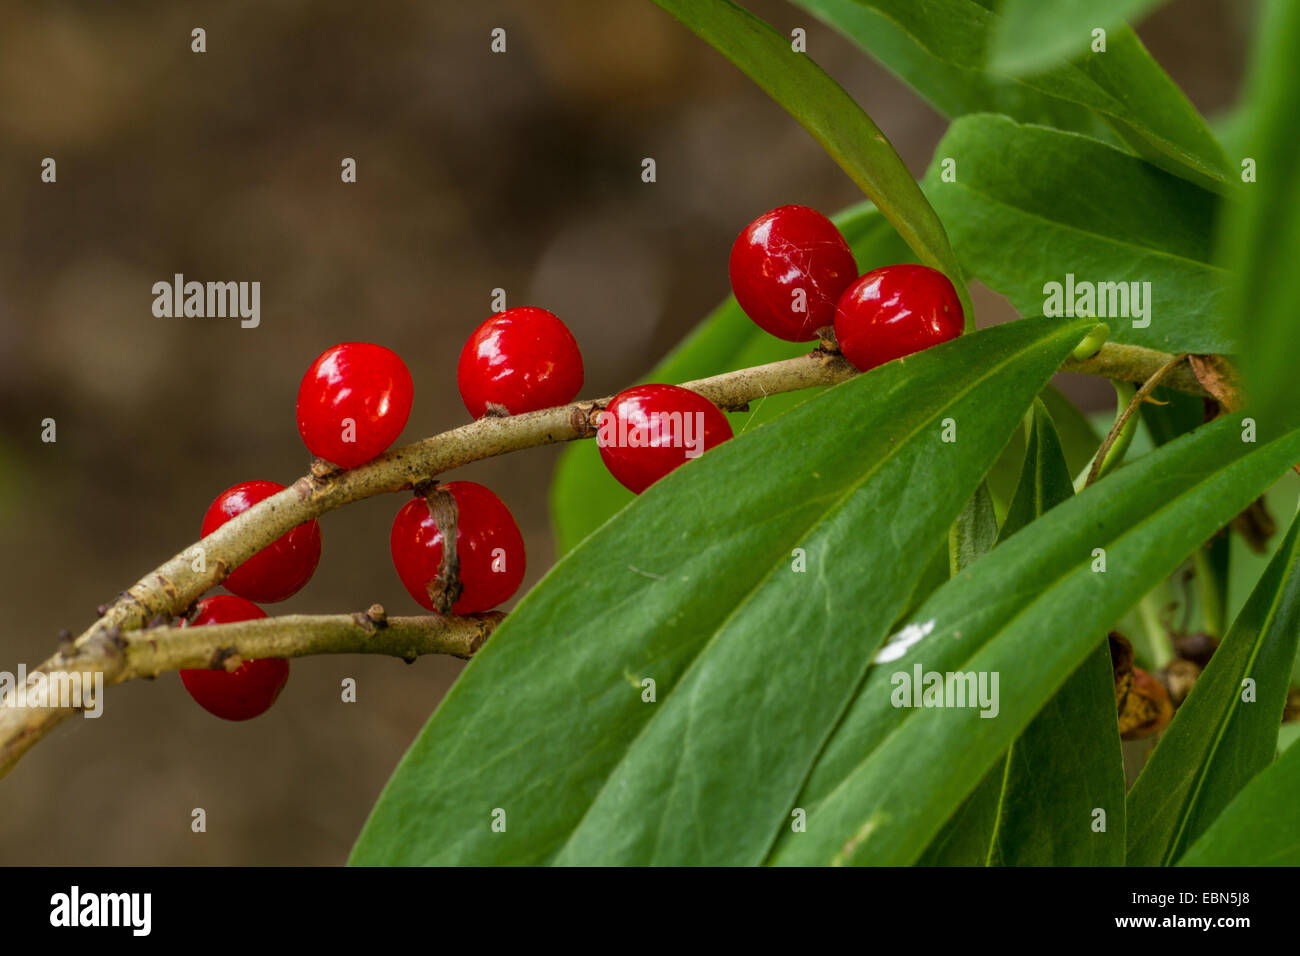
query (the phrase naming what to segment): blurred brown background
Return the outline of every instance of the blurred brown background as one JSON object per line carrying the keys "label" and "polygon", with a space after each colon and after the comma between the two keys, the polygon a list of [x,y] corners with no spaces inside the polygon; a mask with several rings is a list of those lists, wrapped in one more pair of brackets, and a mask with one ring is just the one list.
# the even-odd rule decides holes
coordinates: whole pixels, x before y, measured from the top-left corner
{"label": "blurred brown background", "polygon": [[[406,442],[467,421],[453,381],[456,354],[500,285],[512,304],[541,304],[569,323],[585,351],[588,395],[612,392],[643,372],[728,291],[726,261],[733,235],[757,213],[793,201],[833,212],[861,196],[802,130],[727,62],[646,0],[532,0],[457,2],[85,2],[0,3],[0,607],[6,610],[0,669],[43,660],[61,627],[80,632],[99,605],[197,537],[201,514],[218,491],[249,477],[290,482],[309,465],[293,420],[299,376],[322,349],[348,338],[382,342],[405,356],[417,386]],[[339,864],[391,769],[461,667],[456,661],[327,657],[295,661],[287,690],[266,717],[238,725],[217,720],[193,704],[174,675],[109,690],[103,719],[67,721],[0,783],[0,862],[34,864]],[[417,613],[390,566],[387,529],[401,501],[391,496],[354,505],[323,519],[324,559],[312,583],[272,613],[352,611],[380,601],[394,613]],[[1212,114],[1233,103],[1240,78],[1244,16],[1233,0],[1178,0],[1143,25],[1142,37],[1202,110]],[[919,176],[946,124],[899,82],[797,8],[766,0],[748,5],[783,31],[805,26],[810,52],[868,110]],[[483,463],[456,475],[489,484],[510,504],[526,534],[532,583],[552,560],[544,495],[556,452],[550,448]],[[178,272],[191,279],[261,281],[262,326],[244,331],[234,319],[155,319],[150,286]],[[1003,314],[996,296],[980,296],[981,325]],[[341,158],[356,157],[360,181],[340,183]],[[508,53],[490,53],[489,31],[507,29]],[[357,678],[359,702],[340,702],[340,680]],[[40,182],[40,161],[57,159],[58,184]],[[640,160],[657,159],[658,183],[641,183]],[[207,29],[207,53],[190,53],[190,30]],[[58,443],[42,444],[40,421],[57,419]],[[207,810],[207,833],[190,832],[192,808]]]}

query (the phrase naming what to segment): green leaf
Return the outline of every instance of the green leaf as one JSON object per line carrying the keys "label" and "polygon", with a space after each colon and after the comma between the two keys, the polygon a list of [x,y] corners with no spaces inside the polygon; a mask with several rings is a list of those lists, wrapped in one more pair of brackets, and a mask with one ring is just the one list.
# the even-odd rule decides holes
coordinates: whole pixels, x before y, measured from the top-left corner
{"label": "green leaf", "polygon": [[1205,419],[1203,398],[1159,386],[1152,393],[1153,402],[1144,402],[1139,408],[1139,412],[1150,433],[1155,445],[1164,444],[1202,425]]}
{"label": "green leaf", "polygon": [[1028,444],[1019,483],[998,536],[998,542],[1003,541],[1073,495],[1072,478],[1057,431],[1045,404],[1036,400],[1031,413]]}
{"label": "green leaf", "polygon": [[[1002,866],[1120,866],[1124,864],[1124,771],[1117,719],[1112,666],[1107,642],[1101,642],[1042,709],[1009,751],[1002,781],[1002,799],[987,863]],[[1103,821],[1093,816],[1099,807],[1106,812],[1104,832],[1092,829]]]}
{"label": "green leaf", "polygon": [[979,112],[1003,113],[1018,120],[1072,130],[1103,139],[1110,129],[1086,106],[1036,90],[1013,78],[990,74],[980,67],[972,68],[934,54],[897,23],[859,0],[791,0],[794,5],[803,8],[862,47],[948,118]]}
{"label": "green leaf", "polygon": [[1279,731],[1278,744],[1278,749],[1279,753],[1284,751],[1293,745],[1300,736],[1300,722],[1292,721],[1283,724]]}
{"label": "green leaf", "polygon": [[1094,456],[1101,442],[1101,437],[1088,419],[1067,397],[1054,387],[1048,387],[1040,396],[1055,426],[1070,474],[1077,474]]}
{"label": "green leaf", "polygon": [[[1230,577],[1231,535],[1225,530],[1192,555],[1196,592],[1196,609],[1200,630],[1220,639],[1224,632],[1224,610]],[[1205,407],[1203,398],[1158,386],[1152,393],[1153,402],[1144,402],[1138,410],[1155,446],[1161,445],[1200,426],[1205,421]],[[1168,646],[1168,638],[1163,627],[1158,627],[1159,646]],[[1150,656],[1140,652],[1139,642],[1134,642],[1139,658]],[[1159,605],[1159,595],[1152,595],[1149,599]]]}
{"label": "green leaf", "polygon": [[1296,810],[1296,795],[1300,790],[1300,747],[1292,746],[1285,750],[1278,760],[1251,780],[1203,835],[1178,862],[1178,866],[1300,866],[1300,814]]}
{"label": "green leaf", "polygon": [[[786,343],[765,332],[744,314],[733,297],[729,297],[641,381],[679,383],[789,358],[808,352],[808,343]],[[573,442],[561,454],[550,489],[550,508],[558,556],[564,554],[636,497],[609,475],[593,442]],[[862,203],[831,217],[853,250],[860,273],[885,265],[915,261],[915,257],[886,220],[870,203]],[[738,434],[771,420],[813,395],[812,391],[772,395],[751,404],[751,411],[728,415],[734,430]]]}
{"label": "green leaf", "polygon": [[[996,820],[987,858],[989,865],[1122,865],[1124,861],[1123,812],[1108,812],[1103,834],[1077,825],[1100,807],[1123,807],[1125,783],[1114,693],[1113,671],[1107,642],[1101,642],[1043,708],[995,769],[1000,795]],[[1044,403],[1035,402],[1024,472],[999,536],[999,544],[1073,495],[1073,482],[1056,429]]]}
{"label": "green leaf", "polygon": [[[849,711],[826,746],[804,789],[791,805],[807,810],[806,833],[783,833],[771,858],[776,863],[867,863],[902,866],[916,860],[940,828],[1044,704],[1091,653],[1114,621],[1300,456],[1300,431],[1263,445],[1242,442],[1240,416],[1229,416],[1142,457],[1020,530],[936,592],[913,616],[911,627],[896,635],[878,655]],[[894,707],[891,697],[918,665],[926,672],[984,675],[1000,675],[997,718],[982,719],[983,710],[967,707]],[[1094,571],[1097,547],[1105,550],[1106,572]],[[1123,807],[1102,807],[1113,822]],[[1085,818],[1074,825],[1086,829],[1092,822]]]}
{"label": "green leaf", "polygon": [[949,543],[949,561],[950,575],[955,576],[992,548],[998,537],[998,526],[992,498],[986,482],[981,482],[974,494],[959,514],[950,532]]}
{"label": "green leaf", "polygon": [[[1093,311],[1111,325],[1111,340],[1176,352],[1219,353],[1232,351],[1233,342],[1222,310],[1226,272],[1211,261],[1216,196],[1107,145],[1074,134],[1017,124],[1003,116],[977,115],[956,120],[940,143],[924,183],[946,224],[966,271],[1009,298],[1021,314],[1039,314],[1049,310],[1048,283],[1107,283],[1138,283],[1147,317],[1111,317],[1110,295],[1094,299]],[[943,182],[943,159],[956,160],[956,182]],[[1065,304],[1064,287],[1057,297]]]}
{"label": "green leaf", "polygon": [[[1169,172],[1215,190],[1223,187],[1228,171],[1223,152],[1202,117],[1126,26],[1110,32],[1107,51],[1030,76],[1016,78],[987,69],[987,52],[1000,18],[975,0],[855,0],[876,15],[865,20],[845,15],[849,8],[842,0],[795,0],[863,46],[951,116],[980,111],[1003,112],[1025,122],[1049,122],[1053,112],[1044,106],[1042,96],[1087,108],[1111,126],[1138,153]],[[1095,135],[1074,113],[1057,110],[1054,125]],[[1018,82],[1025,101],[1019,104],[1009,83]],[[964,96],[954,87],[965,79],[969,89]],[[894,28],[880,29],[881,20],[890,22]]]}
{"label": "green leaf", "polygon": [[[854,378],[713,450],[655,484],[566,557],[526,596],[464,672],[396,770],[359,839],[352,860],[361,863],[758,863],[791,816],[792,799],[931,553],[1036,394],[1092,323],[1027,320],[973,333]],[[942,442],[944,417],[961,422],[958,443]],[[505,833],[490,829],[494,807],[508,814]],[[646,678],[654,680],[655,702],[644,700]]]}
{"label": "green leaf", "polygon": [[1297,413],[1294,382],[1295,305],[1300,296],[1300,275],[1294,267],[1300,253],[1300,154],[1296,149],[1295,117],[1300,95],[1300,72],[1294,68],[1295,53],[1300,46],[1300,3],[1273,0],[1263,7],[1246,95],[1245,154],[1256,163],[1256,182],[1239,184],[1238,201],[1227,214],[1220,245],[1223,261],[1240,277],[1228,306],[1242,338],[1241,358],[1249,401],[1259,417],[1285,416],[1295,420]]}
{"label": "green leaf", "polygon": [[[1124,774],[1108,645],[1101,643],[1040,711],[1021,736],[997,762],[927,850],[922,863],[954,865],[1122,865],[1124,858]],[[1073,495],[1072,479],[1053,423],[1043,402],[1035,401],[1023,474],[999,536],[999,544]],[[1103,834],[1081,825],[1098,808],[1109,808]]]}
{"label": "green leaf", "polygon": [[[1203,833],[1251,778],[1273,761],[1300,629],[1300,520],[1296,520],[1251,596],[1175,716],[1129,794],[1128,862],[1132,865],[1170,865]],[[1249,701],[1243,701],[1243,682],[1249,679],[1255,685]]]}
{"label": "green leaf", "polygon": [[1108,34],[1128,21],[1136,21],[1166,0],[1006,0],[1001,10],[1001,24],[994,34],[991,46],[991,69],[1010,74],[1028,74],[1054,66],[1057,62],[1083,56],[1091,49],[1094,29],[1104,29]]}
{"label": "green leaf", "polygon": [[974,312],[957,259],[951,248],[942,223],[904,163],[871,118],[805,53],[793,51],[790,38],[782,35],[765,22],[729,0],[653,0],[730,60],[803,126],[872,201],[923,263],[946,273],[955,286],[962,303],[968,331],[974,329]]}
{"label": "green leaf", "polygon": [[[1222,149],[1204,119],[1168,75],[1155,61],[1132,30],[1121,28],[1110,31],[1106,53],[1090,53],[1077,63],[1080,70],[1105,93],[1129,106],[1137,121],[1119,115],[1112,124],[1117,132],[1139,155],[1168,172],[1217,191],[1223,190],[1230,170]],[[1159,132],[1154,137],[1148,123]]]}

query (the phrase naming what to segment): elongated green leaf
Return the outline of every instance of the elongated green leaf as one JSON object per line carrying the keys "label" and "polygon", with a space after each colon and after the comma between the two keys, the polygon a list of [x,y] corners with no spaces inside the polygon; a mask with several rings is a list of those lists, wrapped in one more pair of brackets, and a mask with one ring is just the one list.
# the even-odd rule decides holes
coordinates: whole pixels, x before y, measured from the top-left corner
{"label": "elongated green leaf", "polygon": [[1142,403],[1139,412],[1156,445],[1164,444],[1185,433],[1189,432],[1203,424],[1205,417],[1203,400],[1196,396],[1158,386],[1152,393],[1153,402]]}
{"label": "elongated green leaf", "polygon": [[[879,30],[877,22],[843,17],[845,3],[825,0],[795,0],[856,40],[925,95],[934,95],[936,88],[949,110],[963,104],[972,107],[961,112],[1001,111],[1024,121],[1044,122],[1040,95],[1085,107],[1104,119],[1138,153],[1169,172],[1215,190],[1223,187],[1228,171],[1223,152],[1201,116],[1127,27],[1110,31],[1106,53],[1088,54],[1076,63],[1063,64],[1044,73],[1018,78],[988,71],[986,53],[1000,18],[976,0],[855,0],[895,25],[897,30]],[[1005,84],[1017,78],[1029,96],[1018,109]],[[950,87],[957,76],[970,80],[970,93],[962,100]],[[1063,114],[1068,129],[1090,133],[1073,115]],[[899,31],[914,42],[910,47],[900,42]],[[935,71],[936,62],[949,68],[945,71]]]}
{"label": "elongated green leaf", "polygon": [[941,223],[907,168],[879,128],[836,82],[824,73],[806,53],[793,51],[790,39],[730,0],[653,0],[735,64],[806,129],[872,201],[923,263],[946,273],[953,282],[963,306],[968,331],[974,328],[974,313],[959,265]]}
{"label": "elongated green leaf", "polygon": [[[1191,180],[1208,189],[1223,190],[1230,169],[1222,149],[1204,120],[1179,88],[1149,54],[1135,33],[1126,27],[1110,31],[1106,53],[1089,53],[1076,65],[1098,87],[1116,100],[1128,104],[1141,100],[1140,117],[1136,120],[1118,116],[1113,124],[1116,131],[1139,155],[1170,173]],[[1161,118],[1154,124],[1162,132],[1153,137],[1143,122],[1157,116]]]}
{"label": "elongated green leaf", "polygon": [[[786,343],[763,331],[741,311],[734,298],[730,296],[642,380],[678,383],[797,356],[810,350],[808,343]],[[593,442],[575,442],[562,452],[549,493],[557,553],[563,555],[636,497],[610,476]],[[870,203],[862,203],[831,217],[852,248],[861,273],[888,264],[916,261],[914,256],[889,223]],[[735,432],[740,434],[774,418],[810,397],[812,391],[769,396],[751,404],[751,410],[728,416]]]}
{"label": "elongated green leaf", "polygon": [[[770,423],[735,438],[657,483],[561,561],[522,601],[462,675],[396,771],[358,841],[353,860],[363,863],[542,862],[757,863],[790,817],[791,800],[931,553],[1029,404],[1091,324],[1027,320],[971,334],[835,386]],[[943,442],[944,418],[958,421],[958,442]],[[506,832],[492,832],[493,809],[506,812]]]}
{"label": "elongated green leaf", "polygon": [[1054,424],[1070,474],[1077,474],[1094,456],[1102,438],[1088,419],[1067,397],[1054,387],[1048,387],[1040,396]]}
{"label": "elongated green leaf", "polygon": [[1300,722],[1291,721],[1283,724],[1279,732],[1278,743],[1278,749],[1279,753],[1283,752],[1294,744],[1297,738],[1300,738]]}
{"label": "elongated green leaf", "polygon": [[[1044,704],[1089,655],[1114,621],[1212,532],[1224,524],[1300,456],[1300,431],[1262,445],[1242,442],[1240,415],[1216,422],[1140,458],[1034,521],[938,590],[877,656],[851,708],[826,746],[804,789],[792,804],[807,811],[806,833],[783,833],[771,858],[778,863],[853,863],[906,864],[916,860],[947,819]],[[907,706],[906,683],[919,667],[923,673],[983,675],[981,706]],[[1113,821],[1121,806],[1099,807]],[[1074,821],[1087,831],[1096,818]],[[992,693],[996,674],[1000,693]]]}
{"label": "elongated green leaf", "polygon": [[[1218,638],[1224,635],[1223,610],[1228,587],[1231,543],[1228,533],[1221,533],[1193,554],[1197,599],[1195,603],[1199,622],[1199,630]],[[1140,415],[1155,445],[1163,444],[1203,424],[1205,412],[1203,400],[1198,397],[1161,387],[1153,391],[1154,402],[1143,403],[1140,408]],[[1161,632],[1160,644],[1168,645],[1168,638]]]}
{"label": "elongated green leaf", "polygon": [[[1123,807],[1125,783],[1108,643],[1101,642],[1042,709],[994,770],[999,790],[998,809],[987,857],[989,865],[1122,865],[1124,861],[1124,812],[1109,813],[1104,832],[1078,826],[1079,819],[1090,818],[1096,808]],[[1073,495],[1073,482],[1054,423],[1042,402],[1035,403],[1024,472],[999,536],[1000,543]]]}
{"label": "elongated green leaf", "polygon": [[[1084,461],[1095,452],[1099,441],[1085,416],[1055,387],[1050,385],[1040,393],[1039,397],[1055,415],[1059,414],[1058,424],[1068,460]],[[1026,452],[1025,429],[1019,429],[1008,442],[986,479],[999,521],[1004,519],[1019,482]]]}
{"label": "elongated green leaf", "polygon": [[949,541],[949,563],[950,575],[956,575],[993,547],[998,535],[998,526],[992,498],[986,482],[981,482],[974,494],[959,514],[950,532]]}
{"label": "elongated green leaf", "polygon": [[[1122,865],[1124,858],[1124,775],[1108,646],[1103,641],[1048,702],[1003,757],[999,759],[924,854],[922,863],[953,865]],[[1054,426],[1043,402],[1035,401],[1022,477],[998,538],[1000,543],[1073,495],[1072,479]],[[1077,824],[1090,818],[1095,808],[1109,808],[1104,833]]]}
{"label": "elongated green leaf", "polygon": [[1029,439],[1019,483],[998,536],[998,542],[1003,541],[1073,495],[1072,478],[1056,428],[1045,404],[1039,400],[1034,403],[1030,420]]}
{"label": "elongated green leaf", "polygon": [[794,5],[805,9],[867,50],[889,70],[911,86],[943,115],[951,119],[969,113],[990,112],[1006,114],[1021,122],[1035,123],[1080,132],[1099,138],[1107,137],[1109,128],[1099,116],[1081,104],[1034,89],[1013,78],[988,73],[983,69],[960,65],[947,58],[936,56],[893,20],[859,0],[791,0]]}
{"label": "elongated green leaf", "polygon": [[1277,735],[1289,688],[1290,670],[1300,635],[1300,520],[1296,520],[1255,590],[1171,723],[1129,794],[1128,862],[1133,865],[1167,865],[1177,860],[1253,776],[1273,761],[1277,747]]}
{"label": "elongated green leaf", "polygon": [[1296,105],[1300,100],[1300,72],[1295,69],[1296,50],[1300,48],[1300,4],[1287,0],[1269,0],[1260,21],[1247,96],[1245,154],[1239,161],[1250,160],[1254,181],[1239,184],[1239,201],[1227,216],[1220,246],[1222,258],[1240,277],[1228,306],[1241,331],[1243,368],[1251,404],[1261,417],[1284,416],[1296,421],[1300,406],[1295,397],[1295,309],[1300,297],[1300,275],[1294,265],[1300,257],[1300,152],[1296,148]]}
{"label": "elongated green leaf", "polygon": [[1285,750],[1278,760],[1251,780],[1203,835],[1177,863],[1182,866],[1300,866],[1300,815],[1296,809],[1296,796],[1300,789],[1300,747],[1292,746]]}
{"label": "elongated green leaf", "polygon": [[[1119,866],[1124,864],[1124,771],[1115,704],[1113,673],[1107,642],[1100,642],[1013,744],[1005,760],[997,822],[988,858],[989,866]],[[1097,809],[1105,810],[1105,818],[1096,815]]]}
{"label": "elongated green leaf", "polygon": [[[1226,273],[1210,261],[1216,196],[1118,150],[1074,134],[1017,124],[1003,116],[977,115],[957,120],[936,149],[935,163],[925,177],[927,191],[948,225],[954,244],[967,271],[1009,298],[1022,314],[1052,314],[1050,309],[1090,305],[1083,297],[1085,288],[1092,288],[1091,310],[1110,325],[1112,340],[1177,352],[1230,352],[1234,345],[1222,310]],[[955,159],[956,182],[944,182],[944,160]],[[1140,310],[1130,296],[1135,287],[1142,298]]]}
{"label": "elongated green leaf", "polygon": [[1100,29],[1110,33],[1128,21],[1134,21],[1162,4],[1166,0],[1006,0],[1001,10],[1001,21],[991,43],[991,69],[1010,74],[1026,74],[1052,67],[1060,61],[1081,57],[1089,51],[1094,41],[1093,30]]}

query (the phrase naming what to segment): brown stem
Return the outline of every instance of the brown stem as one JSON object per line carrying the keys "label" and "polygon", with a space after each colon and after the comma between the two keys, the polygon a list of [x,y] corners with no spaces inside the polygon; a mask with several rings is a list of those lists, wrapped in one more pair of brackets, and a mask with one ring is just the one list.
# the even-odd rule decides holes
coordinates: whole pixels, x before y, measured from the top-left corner
{"label": "brown stem", "polygon": [[1090,469],[1084,487],[1092,485],[1099,476],[1107,454],[1122,432],[1125,426],[1155,388],[1177,368],[1186,362],[1187,355],[1183,353],[1169,358],[1150,375],[1117,418],[1098,450]]}
{"label": "brown stem", "polygon": [[459,617],[426,616],[388,618],[378,604],[366,612],[348,615],[292,615],[197,627],[157,627],[127,632],[109,631],[49,659],[0,701],[0,719],[4,727],[3,770],[7,771],[22,753],[66,717],[84,708],[103,706],[93,681],[101,676],[103,686],[187,668],[236,667],[243,660],[347,653],[392,655],[410,661],[421,655],[444,654],[464,659],[472,657],[506,615],[497,612]]}

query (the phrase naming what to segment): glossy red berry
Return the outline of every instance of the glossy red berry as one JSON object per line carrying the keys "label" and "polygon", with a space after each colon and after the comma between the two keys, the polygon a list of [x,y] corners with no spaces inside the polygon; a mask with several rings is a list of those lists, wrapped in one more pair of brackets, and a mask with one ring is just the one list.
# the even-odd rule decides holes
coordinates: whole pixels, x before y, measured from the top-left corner
{"label": "glossy red berry", "polygon": [[845,291],[836,307],[834,330],[840,351],[851,364],[863,371],[955,338],[963,332],[964,316],[960,301],[950,280],[942,273],[927,266],[904,264],[879,268],[862,276]]}
{"label": "glossy red berry", "polygon": [[[233,593],[246,600],[267,603],[285,600],[303,587],[310,579],[318,564],[321,552],[321,536],[318,521],[312,520],[294,528],[244,562],[225,579],[224,586]],[[201,533],[205,537],[234,517],[266,498],[283,490],[285,486],[275,482],[255,480],[239,483],[221,493],[212,503],[203,518]]]}
{"label": "glossy red berry", "polygon": [[742,310],[758,325],[773,336],[789,341],[809,341],[818,337],[818,330],[832,324],[837,299],[859,274],[854,257],[838,228],[822,214],[806,206],[789,205],[776,208],[756,219],[741,232],[732,247],[729,266],[732,290]]}
{"label": "glossy red berry", "polygon": [[[205,709],[218,717],[233,721],[247,720],[263,713],[274,703],[288,679],[289,660],[272,658],[242,661],[233,672],[222,669],[182,669],[179,673],[186,690]],[[196,607],[197,614],[189,625],[222,624],[264,618],[267,614],[254,604],[239,597],[228,595],[216,595],[201,600]]]}
{"label": "glossy red berry", "polygon": [[309,451],[315,456],[344,468],[351,468],[371,460],[389,448],[404,428],[412,408],[413,386],[409,371],[400,356],[385,347],[369,343],[349,342],[333,346],[315,360],[302,379],[297,397],[297,420],[300,433]]}
{"label": "glossy red berry", "polygon": [[733,436],[729,422],[712,402],[692,391],[673,385],[651,384],[627,389],[614,397],[598,419],[597,443],[601,457],[612,476],[637,495],[676,468]]}
{"label": "glossy red berry", "polygon": [[[390,546],[395,568],[404,586],[414,599],[425,608],[445,613],[466,614],[489,610],[509,599],[518,589],[525,573],[526,559],[523,538],[509,509],[496,495],[484,486],[466,480],[441,484],[427,496],[418,497],[404,505],[395,518],[390,535]],[[455,576],[444,565],[444,529],[455,522]]]}
{"label": "glossy red berry", "polygon": [[576,397],[583,384],[584,370],[581,354],[573,335],[560,319],[547,310],[534,307],[515,307],[490,317],[477,328],[463,348],[459,358],[457,376],[461,397],[471,415],[478,419],[489,411],[517,414],[569,403]]}

